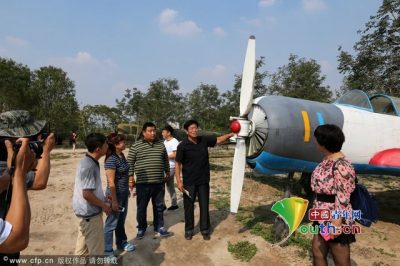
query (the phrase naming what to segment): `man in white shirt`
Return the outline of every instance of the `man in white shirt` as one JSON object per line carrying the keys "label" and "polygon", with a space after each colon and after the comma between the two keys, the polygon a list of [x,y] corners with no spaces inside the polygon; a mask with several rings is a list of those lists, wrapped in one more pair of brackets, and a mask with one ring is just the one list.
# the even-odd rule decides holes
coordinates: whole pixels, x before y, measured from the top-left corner
{"label": "man in white shirt", "polygon": [[164,144],[166,148],[168,156],[170,167],[170,174],[169,178],[166,183],[166,186],[168,191],[171,198],[171,206],[166,210],[170,211],[178,209],[177,198],[174,181],[175,171],[175,159],[177,147],[179,143],[177,139],[173,137],[173,129],[169,124],[162,129],[162,135],[164,139]]}

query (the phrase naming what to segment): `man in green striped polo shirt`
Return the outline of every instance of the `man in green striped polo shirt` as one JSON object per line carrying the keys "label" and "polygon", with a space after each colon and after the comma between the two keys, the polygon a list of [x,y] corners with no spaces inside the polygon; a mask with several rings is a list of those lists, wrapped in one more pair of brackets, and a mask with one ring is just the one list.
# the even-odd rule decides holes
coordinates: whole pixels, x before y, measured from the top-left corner
{"label": "man in green striped polo shirt", "polygon": [[137,222],[138,231],[136,239],[143,239],[147,226],[147,207],[151,198],[153,209],[153,220],[154,230],[157,236],[164,237],[168,237],[169,233],[164,228],[164,219],[163,215],[164,209],[165,181],[169,179],[170,170],[167,152],[162,140],[156,140],[156,126],[150,122],[145,122],[142,129],[143,138],[137,141],[131,146],[127,160],[130,167],[129,172],[130,177],[136,176],[136,182],[131,177],[129,182],[133,182],[136,187],[137,199]]}

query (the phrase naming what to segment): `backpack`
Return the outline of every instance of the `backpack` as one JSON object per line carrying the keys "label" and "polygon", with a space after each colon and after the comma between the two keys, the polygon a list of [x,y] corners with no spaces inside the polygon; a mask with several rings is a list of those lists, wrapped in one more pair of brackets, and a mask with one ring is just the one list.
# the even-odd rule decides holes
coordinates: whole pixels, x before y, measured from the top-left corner
{"label": "backpack", "polygon": [[[352,206],[353,210],[361,210],[361,219],[356,219],[355,221],[367,227],[371,226],[372,222],[376,223],[378,219],[378,210],[377,201],[374,194],[369,192],[364,185],[358,183],[357,175],[355,181],[356,185],[354,190],[350,196],[350,202]],[[341,159],[338,159],[333,165],[332,170],[333,174],[333,169],[338,161]]]}
{"label": "backpack", "polygon": [[376,199],[374,194],[369,192],[365,186],[361,184],[359,184],[356,178],[356,185],[355,189],[351,194],[350,198],[350,202],[352,205],[353,210],[361,210],[361,219],[356,219],[357,222],[367,227],[371,226],[372,222],[376,223],[378,219],[378,208]]}

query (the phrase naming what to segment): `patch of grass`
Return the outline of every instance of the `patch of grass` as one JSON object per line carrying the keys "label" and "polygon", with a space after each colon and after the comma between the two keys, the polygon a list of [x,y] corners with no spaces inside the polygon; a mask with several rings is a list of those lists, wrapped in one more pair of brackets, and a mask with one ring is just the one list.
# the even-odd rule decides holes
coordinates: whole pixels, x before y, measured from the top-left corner
{"label": "patch of grass", "polygon": [[212,203],[218,210],[227,209],[230,207],[230,203],[227,197],[217,197],[217,198],[212,200]]}
{"label": "patch of grass", "polygon": [[295,234],[293,234],[289,239],[289,245],[293,245],[297,246],[301,248],[301,250],[299,253],[299,255],[303,258],[307,257],[312,248],[312,244],[311,240],[304,235],[299,233]]}
{"label": "patch of grass", "polygon": [[214,163],[210,163],[210,170],[213,171],[217,172],[222,171],[226,171],[231,169],[231,167],[226,166],[219,164]]}
{"label": "patch of grass", "polygon": [[396,255],[391,253],[385,252],[383,248],[377,248],[373,247],[373,249],[383,255],[386,255],[392,257],[396,257]]}
{"label": "patch of grass", "polygon": [[71,155],[59,153],[55,154],[52,154],[51,157],[52,160],[61,160],[66,159],[71,157]]}
{"label": "patch of grass", "polygon": [[373,228],[372,231],[372,232],[378,236],[381,240],[386,240],[388,239],[386,234],[380,232]]}
{"label": "patch of grass", "polygon": [[385,264],[384,262],[378,261],[380,262],[375,262],[374,261],[373,266],[381,266],[386,265],[384,266],[389,266],[389,264]]}
{"label": "patch of grass", "polygon": [[[249,229],[252,234],[262,237],[266,241],[273,244],[281,241],[273,234],[273,224],[269,224],[264,221],[268,220],[262,215],[255,216],[252,212],[256,209],[253,207],[251,208],[241,208],[239,213],[237,214],[236,219]],[[289,239],[288,244],[296,246],[300,248],[299,254],[303,259],[309,256],[312,246],[311,238],[307,238],[307,236],[299,233],[294,233]]]}
{"label": "patch of grass", "polygon": [[268,242],[272,243],[276,242],[274,237],[272,234],[272,225],[261,223],[263,222],[257,222],[250,230],[250,232],[255,235],[260,236],[265,240]]}
{"label": "patch of grass", "polygon": [[233,255],[235,259],[239,259],[243,261],[249,262],[252,258],[257,252],[257,248],[255,244],[253,244],[248,241],[240,241],[235,244],[228,242],[228,251]]}

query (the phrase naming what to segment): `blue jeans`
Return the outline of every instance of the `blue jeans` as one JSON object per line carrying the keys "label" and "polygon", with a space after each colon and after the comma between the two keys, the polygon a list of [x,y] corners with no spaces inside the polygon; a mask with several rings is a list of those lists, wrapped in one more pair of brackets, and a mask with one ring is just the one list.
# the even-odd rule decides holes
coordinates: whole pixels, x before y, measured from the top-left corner
{"label": "blue jeans", "polygon": [[154,230],[157,231],[164,226],[164,219],[163,217],[164,207],[165,183],[158,183],[156,184],[136,184],[137,212],[137,221],[139,230],[146,230],[147,226],[147,207],[150,200],[151,199],[153,207],[153,220]]}
{"label": "blue jeans", "polygon": [[124,244],[127,242],[127,236],[125,232],[125,222],[127,214],[128,208],[128,200],[129,190],[128,192],[120,193],[117,192],[117,199],[119,206],[125,208],[125,212],[113,212],[107,216],[105,223],[104,230],[104,243],[105,251],[108,252],[113,250],[113,234],[115,231],[116,243],[117,249],[123,249]]}

